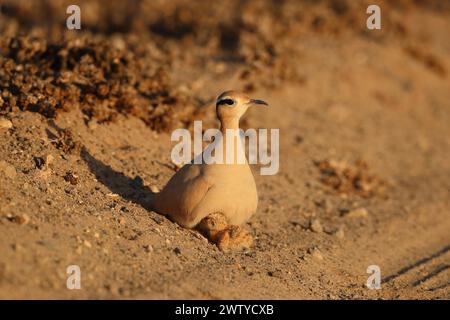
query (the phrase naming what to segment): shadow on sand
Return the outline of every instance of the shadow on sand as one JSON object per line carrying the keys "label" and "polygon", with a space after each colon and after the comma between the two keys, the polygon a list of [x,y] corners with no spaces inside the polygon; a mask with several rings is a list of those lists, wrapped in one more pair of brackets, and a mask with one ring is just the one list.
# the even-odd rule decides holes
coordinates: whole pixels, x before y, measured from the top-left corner
{"label": "shadow on sand", "polygon": [[143,185],[143,180],[138,175],[134,179],[124,175],[123,173],[116,171],[108,165],[97,159],[92,156],[85,147],[82,147],[81,152],[81,158],[87,163],[89,168],[99,182],[105,185],[111,192],[119,195],[125,199],[140,205],[147,210],[151,211],[151,204],[155,194],[147,187]]}

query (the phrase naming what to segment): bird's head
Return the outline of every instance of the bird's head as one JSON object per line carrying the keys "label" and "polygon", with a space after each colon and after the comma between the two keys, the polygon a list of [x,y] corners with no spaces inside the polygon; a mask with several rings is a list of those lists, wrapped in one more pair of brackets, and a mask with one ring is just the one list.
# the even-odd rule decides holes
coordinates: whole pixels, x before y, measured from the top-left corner
{"label": "bird's head", "polygon": [[216,111],[218,119],[222,122],[227,121],[239,120],[245,113],[249,107],[254,106],[268,106],[268,104],[264,101],[256,99],[252,99],[245,94],[241,92],[235,91],[224,91],[216,100]]}

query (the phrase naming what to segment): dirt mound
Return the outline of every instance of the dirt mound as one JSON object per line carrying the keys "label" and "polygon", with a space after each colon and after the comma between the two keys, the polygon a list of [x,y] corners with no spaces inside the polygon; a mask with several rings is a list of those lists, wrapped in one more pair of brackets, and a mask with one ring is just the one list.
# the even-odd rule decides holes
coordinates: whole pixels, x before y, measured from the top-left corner
{"label": "dirt mound", "polygon": [[112,48],[110,42],[83,39],[71,40],[58,44],[47,44],[45,40],[26,37],[18,37],[3,41],[1,51],[3,55],[0,59],[0,79],[2,86],[2,110],[8,112],[19,110],[37,112],[49,118],[55,117],[57,113],[75,108],[80,108],[89,122],[92,118],[101,123],[114,120],[118,113],[135,116],[141,119],[152,128],[158,130],[166,130],[182,124],[195,110],[195,106],[190,97],[179,92],[171,86],[163,63],[153,58],[148,51],[139,57],[131,51],[125,43],[118,43]]}

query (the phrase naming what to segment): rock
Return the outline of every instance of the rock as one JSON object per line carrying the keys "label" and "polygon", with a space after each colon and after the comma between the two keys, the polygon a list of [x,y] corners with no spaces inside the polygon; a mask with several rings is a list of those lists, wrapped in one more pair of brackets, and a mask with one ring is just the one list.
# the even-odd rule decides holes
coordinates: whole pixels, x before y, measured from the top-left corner
{"label": "rock", "polygon": [[121,217],[118,219],[119,224],[124,225],[126,222],[125,218]]}
{"label": "rock", "polygon": [[148,244],[149,245],[144,245],[143,247],[147,253],[150,253],[154,251],[154,249],[152,245]]}
{"label": "rock", "polygon": [[115,193],[109,193],[105,195],[112,198],[116,198],[120,196],[119,195]]}
{"label": "rock", "polygon": [[158,187],[153,185],[151,186],[150,187],[151,192],[156,193],[158,193],[160,191]]}
{"label": "rock", "polygon": [[308,251],[309,255],[310,253],[311,255],[314,259],[320,260],[323,260],[324,259],[322,254],[318,248],[316,247],[314,248],[310,248]]}
{"label": "rock", "polygon": [[312,219],[310,222],[310,230],[314,232],[319,233],[323,232],[323,227],[319,219]]}
{"label": "rock", "polygon": [[98,122],[93,120],[92,120],[88,122],[88,125],[89,129],[94,130],[98,128]]}
{"label": "rock", "polygon": [[175,247],[177,248],[173,248],[175,249],[173,250],[175,254],[180,255],[182,254],[181,249],[179,247]]}
{"label": "rock", "polygon": [[152,218],[157,224],[161,224],[163,223],[163,219],[159,216],[156,216]]}
{"label": "rock", "polygon": [[34,160],[35,165],[38,169],[42,169],[45,164],[45,160],[41,157],[33,157],[33,162]]}
{"label": "rock", "polygon": [[20,225],[25,225],[29,223],[31,219],[30,218],[27,214],[20,214],[22,215],[11,216],[10,215],[9,220],[16,223]]}
{"label": "rock", "polygon": [[363,208],[359,208],[357,209],[351,210],[350,212],[346,214],[346,217],[353,218],[363,218],[368,216],[368,212],[367,209]]}
{"label": "rock", "polygon": [[91,248],[92,246],[92,245],[88,240],[84,240],[83,244],[88,248]]}
{"label": "rock", "polygon": [[64,177],[65,181],[69,182],[73,185],[76,185],[78,182],[78,176],[76,175],[71,171],[67,171],[65,176]]}
{"label": "rock", "polygon": [[338,228],[334,234],[338,239],[343,239],[345,236],[344,230],[341,226],[340,228]]}
{"label": "rock", "polygon": [[0,129],[9,129],[13,127],[13,125],[11,121],[5,118],[1,117],[0,120]]}
{"label": "rock", "polygon": [[49,154],[49,155],[46,156],[46,158],[45,162],[47,166],[47,167],[51,165],[53,163],[54,159],[54,157],[53,156]]}
{"label": "rock", "polygon": [[274,277],[281,278],[282,276],[282,272],[279,270],[272,270],[274,271],[269,271],[268,274],[269,276]]}
{"label": "rock", "polygon": [[5,176],[11,179],[15,179],[17,175],[16,169],[11,165],[8,163],[4,161],[0,161],[0,171],[4,171],[2,172],[6,175]]}

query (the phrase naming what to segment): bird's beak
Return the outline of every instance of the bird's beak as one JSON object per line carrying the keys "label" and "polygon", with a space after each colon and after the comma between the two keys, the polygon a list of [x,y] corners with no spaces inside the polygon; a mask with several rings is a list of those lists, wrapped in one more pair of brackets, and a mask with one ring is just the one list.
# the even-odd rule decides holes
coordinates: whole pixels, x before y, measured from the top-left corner
{"label": "bird's beak", "polygon": [[259,106],[268,106],[268,103],[262,100],[256,99],[250,99],[249,103],[248,104],[252,106],[252,105]]}

